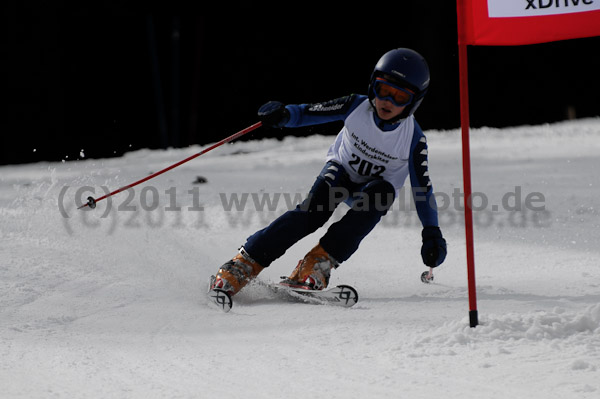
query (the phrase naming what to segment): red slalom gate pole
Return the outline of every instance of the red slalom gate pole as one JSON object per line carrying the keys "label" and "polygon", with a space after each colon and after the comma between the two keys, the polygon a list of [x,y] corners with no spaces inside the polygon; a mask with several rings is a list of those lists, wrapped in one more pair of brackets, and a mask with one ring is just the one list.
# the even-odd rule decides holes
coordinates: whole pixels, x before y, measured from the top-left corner
{"label": "red slalom gate pole", "polygon": [[461,129],[462,135],[462,152],[463,174],[466,247],[468,284],[469,306],[469,315],[470,327],[475,327],[479,324],[478,319],[477,301],[475,277],[474,245],[473,230],[472,199],[470,152],[469,129],[470,122],[469,117],[468,72],[468,58],[467,47],[465,39],[465,18],[466,6],[464,0],[457,0],[458,32],[459,68],[460,94]]}
{"label": "red slalom gate pole", "polygon": [[258,122],[222,140],[203,150],[202,151],[159,171],[128,185],[122,187],[97,199],[90,197],[87,198],[88,202],[77,209],[81,209],[87,206],[91,208],[95,208],[97,202],[140,184],[158,176],[181,165],[206,153],[222,145],[230,142],[262,126],[262,122]]}

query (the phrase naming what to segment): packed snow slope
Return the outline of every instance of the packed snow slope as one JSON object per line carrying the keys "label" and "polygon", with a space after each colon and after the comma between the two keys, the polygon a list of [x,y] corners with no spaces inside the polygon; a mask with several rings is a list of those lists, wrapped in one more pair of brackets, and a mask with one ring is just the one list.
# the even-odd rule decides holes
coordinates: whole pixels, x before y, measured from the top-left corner
{"label": "packed snow slope", "polygon": [[[130,183],[200,151],[201,147],[178,150],[133,152],[117,159],[83,160],[0,167],[0,382],[2,398],[307,398],[476,398],[579,399],[600,397],[600,118],[538,126],[472,129],[471,141],[475,219],[475,256],[480,326],[469,329],[467,280],[462,200],[461,144],[459,130],[428,132],[430,171],[440,208],[440,221],[450,249],[445,263],[435,270],[435,284],[421,284],[420,226],[409,196],[402,192],[390,213],[363,242],[357,253],[333,273],[331,284],[349,283],[358,289],[361,300],[351,309],[287,302],[254,284],[235,297],[234,308],[228,315],[210,307],[205,296],[208,277],[233,256],[246,237],[298,202],[307,192],[321,168],[332,137],[285,138],[281,140],[256,140],[225,145],[145,184],[98,203],[96,210],[76,210],[77,203]],[[259,277],[273,282],[289,273],[325,231],[326,226],[293,247]],[[347,209],[343,204],[334,216],[334,221]]]}

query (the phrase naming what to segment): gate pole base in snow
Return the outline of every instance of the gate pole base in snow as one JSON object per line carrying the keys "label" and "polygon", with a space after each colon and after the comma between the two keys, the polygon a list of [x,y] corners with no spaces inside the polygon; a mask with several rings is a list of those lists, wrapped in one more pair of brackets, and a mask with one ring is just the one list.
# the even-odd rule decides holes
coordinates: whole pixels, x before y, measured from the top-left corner
{"label": "gate pole base in snow", "polygon": [[475,328],[479,323],[478,322],[478,311],[476,310],[470,310],[469,313],[470,326],[471,328]]}

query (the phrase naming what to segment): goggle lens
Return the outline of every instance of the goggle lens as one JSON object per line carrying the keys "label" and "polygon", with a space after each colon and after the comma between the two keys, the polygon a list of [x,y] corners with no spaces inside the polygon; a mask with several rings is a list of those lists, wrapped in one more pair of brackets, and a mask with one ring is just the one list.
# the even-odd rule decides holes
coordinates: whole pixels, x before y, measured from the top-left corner
{"label": "goggle lens", "polygon": [[376,78],[374,88],[375,95],[381,100],[389,100],[397,106],[405,106],[411,103],[413,99],[413,93],[406,89],[404,89],[394,85],[388,81],[382,78]]}

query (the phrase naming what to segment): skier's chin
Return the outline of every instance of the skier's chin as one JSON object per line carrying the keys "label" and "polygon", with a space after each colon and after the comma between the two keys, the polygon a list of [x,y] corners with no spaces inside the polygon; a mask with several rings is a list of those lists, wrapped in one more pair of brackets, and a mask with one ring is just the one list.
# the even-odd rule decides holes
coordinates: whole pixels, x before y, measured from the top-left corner
{"label": "skier's chin", "polygon": [[379,118],[385,121],[392,119],[395,115],[395,114],[392,110],[385,108],[381,108],[378,110],[378,114]]}

